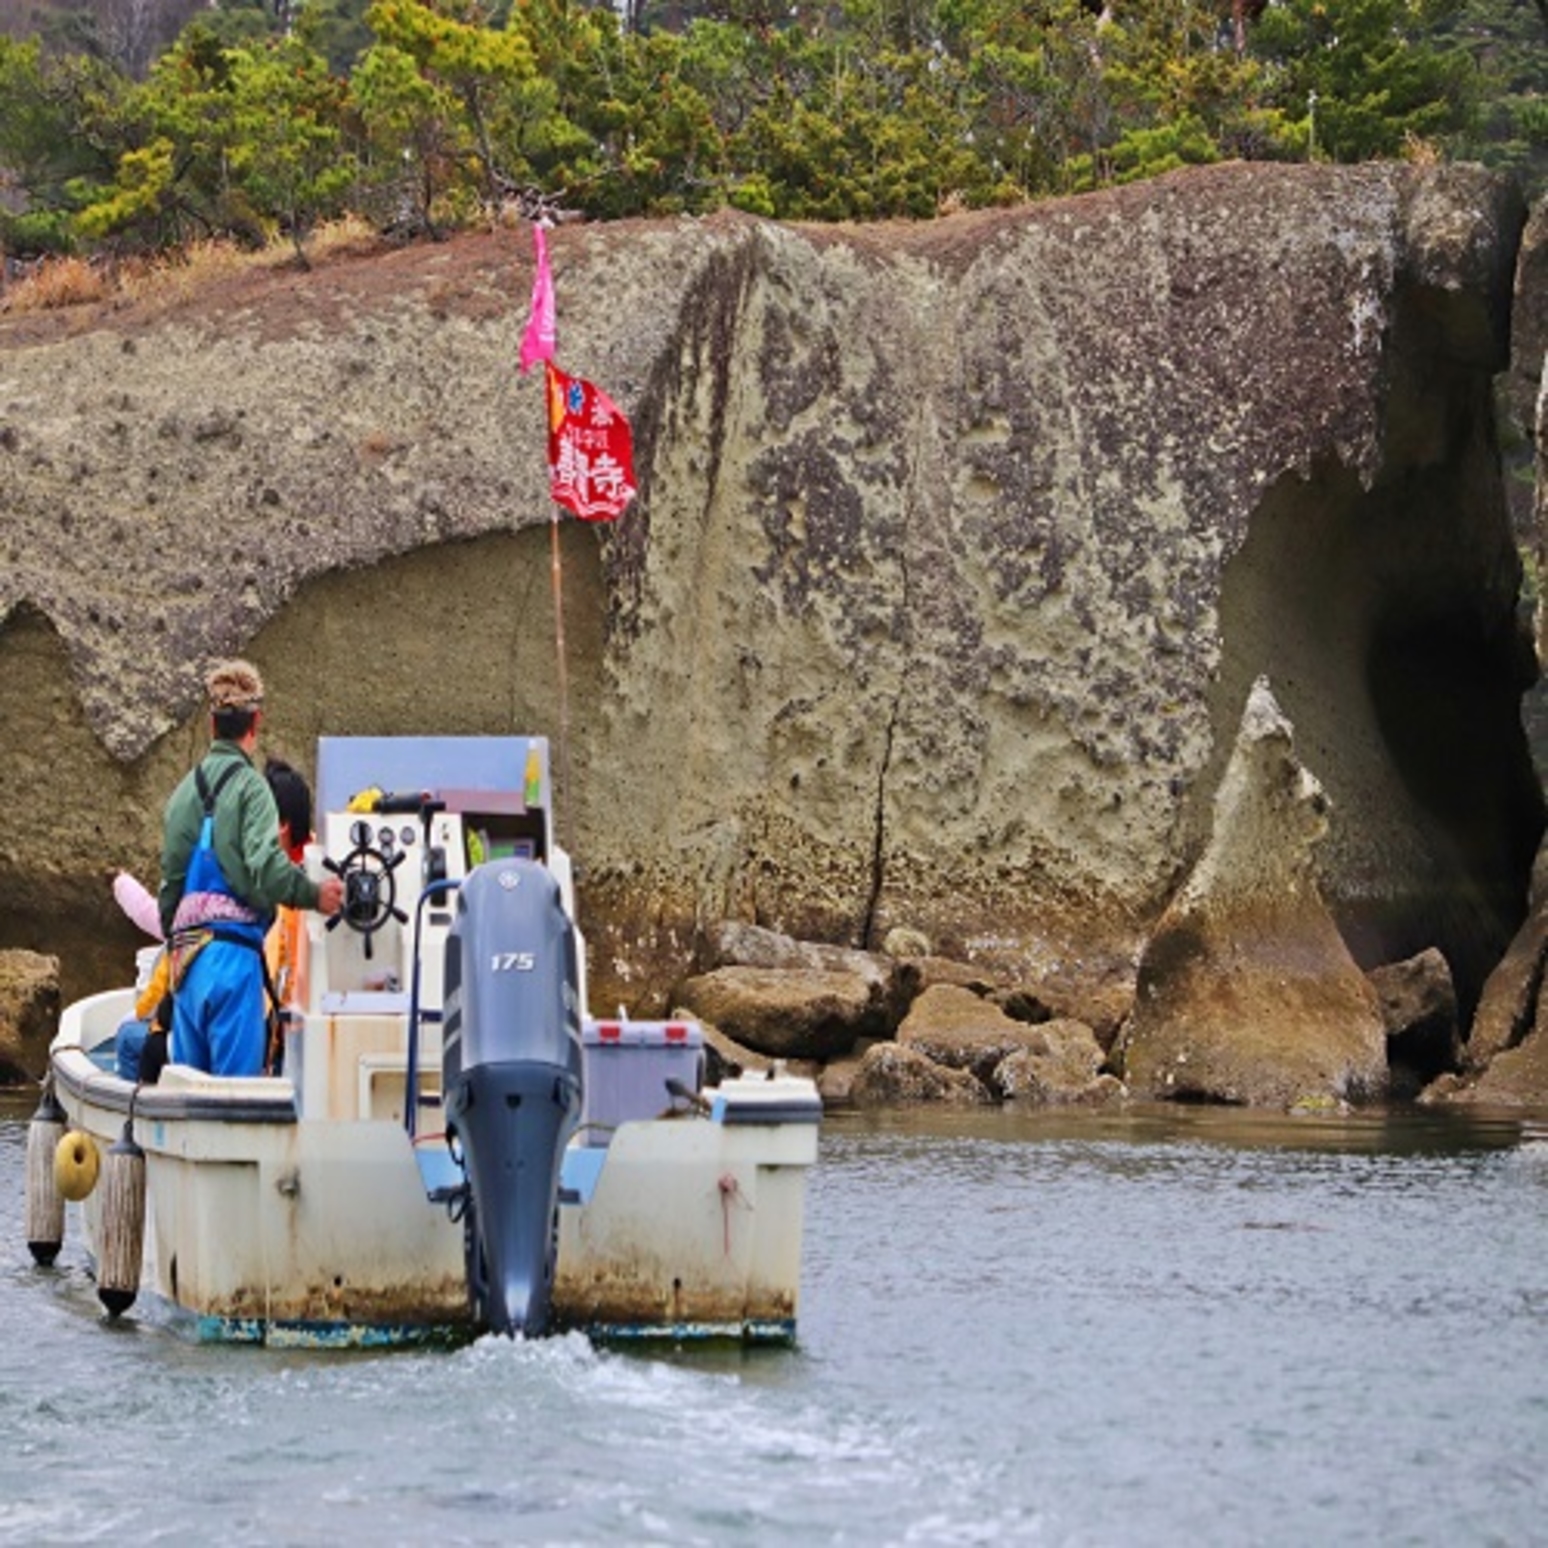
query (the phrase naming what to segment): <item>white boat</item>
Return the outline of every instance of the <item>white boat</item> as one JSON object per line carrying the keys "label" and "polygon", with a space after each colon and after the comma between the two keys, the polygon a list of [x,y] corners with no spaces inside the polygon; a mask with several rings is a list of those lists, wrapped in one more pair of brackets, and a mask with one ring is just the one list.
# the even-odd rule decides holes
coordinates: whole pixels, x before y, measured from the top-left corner
{"label": "white boat", "polygon": [[[308,868],[343,876],[346,905],[334,921],[307,913],[280,1075],[224,1079],[173,1063],[155,1085],[134,1084],[113,1072],[115,1034],[132,1011],[132,988],[98,994],[67,1007],[49,1057],[53,1094],[73,1135],[89,1135],[104,1175],[76,1209],[92,1264],[101,1265],[120,1207],[107,1181],[115,1141],[144,1154],[141,1283],[98,1292],[115,1315],[139,1294],[159,1296],[199,1339],[347,1346],[579,1328],[597,1336],[790,1342],[796,1335],[806,1175],[816,1158],[820,1102],[813,1082],[778,1071],[705,1087],[702,1030],[690,1021],[596,1020],[585,1015],[585,952],[576,924],[570,860],[554,836],[547,742],[540,738],[322,738],[318,754],[319,841],[308,850]],[[49,1262],[59,1243],[32,1240],[34,1255]]]}

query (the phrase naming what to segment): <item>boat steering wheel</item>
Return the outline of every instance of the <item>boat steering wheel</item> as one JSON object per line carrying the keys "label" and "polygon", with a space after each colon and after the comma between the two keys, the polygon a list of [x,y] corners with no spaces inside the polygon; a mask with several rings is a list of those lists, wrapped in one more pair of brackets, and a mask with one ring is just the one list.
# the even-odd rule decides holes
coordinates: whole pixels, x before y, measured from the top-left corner
{"label": "boat steering wheel", "polygon": [[365,955],[371,956],[371,936],[393,918],[405,924],[409,916],[396,903],[396,870],[407,857],[405,850],[389,851],[375,844],[368,824],[359,821],[350,831],[355,847],[340,861],[324,856],[323,865],[342,879],[346,891],[341,912],[328,918],[325,928],[331,931],[342,921],[364,937]]}

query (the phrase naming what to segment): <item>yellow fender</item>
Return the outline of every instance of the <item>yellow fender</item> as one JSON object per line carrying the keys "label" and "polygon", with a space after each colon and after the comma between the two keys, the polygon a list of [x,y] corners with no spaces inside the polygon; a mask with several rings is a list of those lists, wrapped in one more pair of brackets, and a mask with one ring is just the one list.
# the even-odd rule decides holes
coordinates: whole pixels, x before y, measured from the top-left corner
{"label": "yellow fender", "polygon": [[90,1135],[82,1131],[73,1130],[64,1134],[55,1150],[54,1165],[55,1184],[62,1198],[72,1202],[84,1200],[92,1191],[98,1179],[101,1163],[100,1154],[96,1143]]}

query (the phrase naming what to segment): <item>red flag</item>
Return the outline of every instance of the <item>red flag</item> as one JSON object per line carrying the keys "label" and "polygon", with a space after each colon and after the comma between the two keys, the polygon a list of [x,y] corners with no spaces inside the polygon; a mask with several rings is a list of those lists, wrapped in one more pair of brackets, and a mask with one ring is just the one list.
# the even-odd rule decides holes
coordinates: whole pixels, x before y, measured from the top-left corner
{"label": "red flag", "polygon": [[554,358],[556,346],[556,308],[553,282],[543,226],[535,223],[533,227],[534,249],[536,265],[527,324],[521,339],[519,355],[520,372],[525,375],[538,360],[547,362]]}
{"label": "red flag", "polygon": [[632,438],[628,421],[606,394],[585,380],[568,376],[549,360],[545,362],[549,409],[548,456],[552,499],[585,521],[612,520],[621,514],[636,494],[632,454]]}

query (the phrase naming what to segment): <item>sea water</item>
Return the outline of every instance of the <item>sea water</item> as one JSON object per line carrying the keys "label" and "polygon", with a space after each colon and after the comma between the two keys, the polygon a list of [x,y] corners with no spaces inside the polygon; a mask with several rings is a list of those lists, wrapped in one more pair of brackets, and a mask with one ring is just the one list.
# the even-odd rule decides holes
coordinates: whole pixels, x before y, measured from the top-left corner
{"label": "sea water", "polygon": [[598,1349],[576,1334],[532,1343],[486,1338],[454,1351],[332,1354],[192,1346],[141,1305],[116,1325],[101,1314],[72,1221],[56,1268],[34,1268],[23,1239],[24,1142],[34,1097],[0,1099],[0,1195],[8,1201],[0,1260],[0,1543],[436,1544],[1523,1544],[1548,1541],[1548,1144],[1519,1123],[1415,1115],[1292,1119],[1188,1108],[1116,1116],[990,1113],[828,1118],[809,1192],[799,1343],[789,1351]]}

